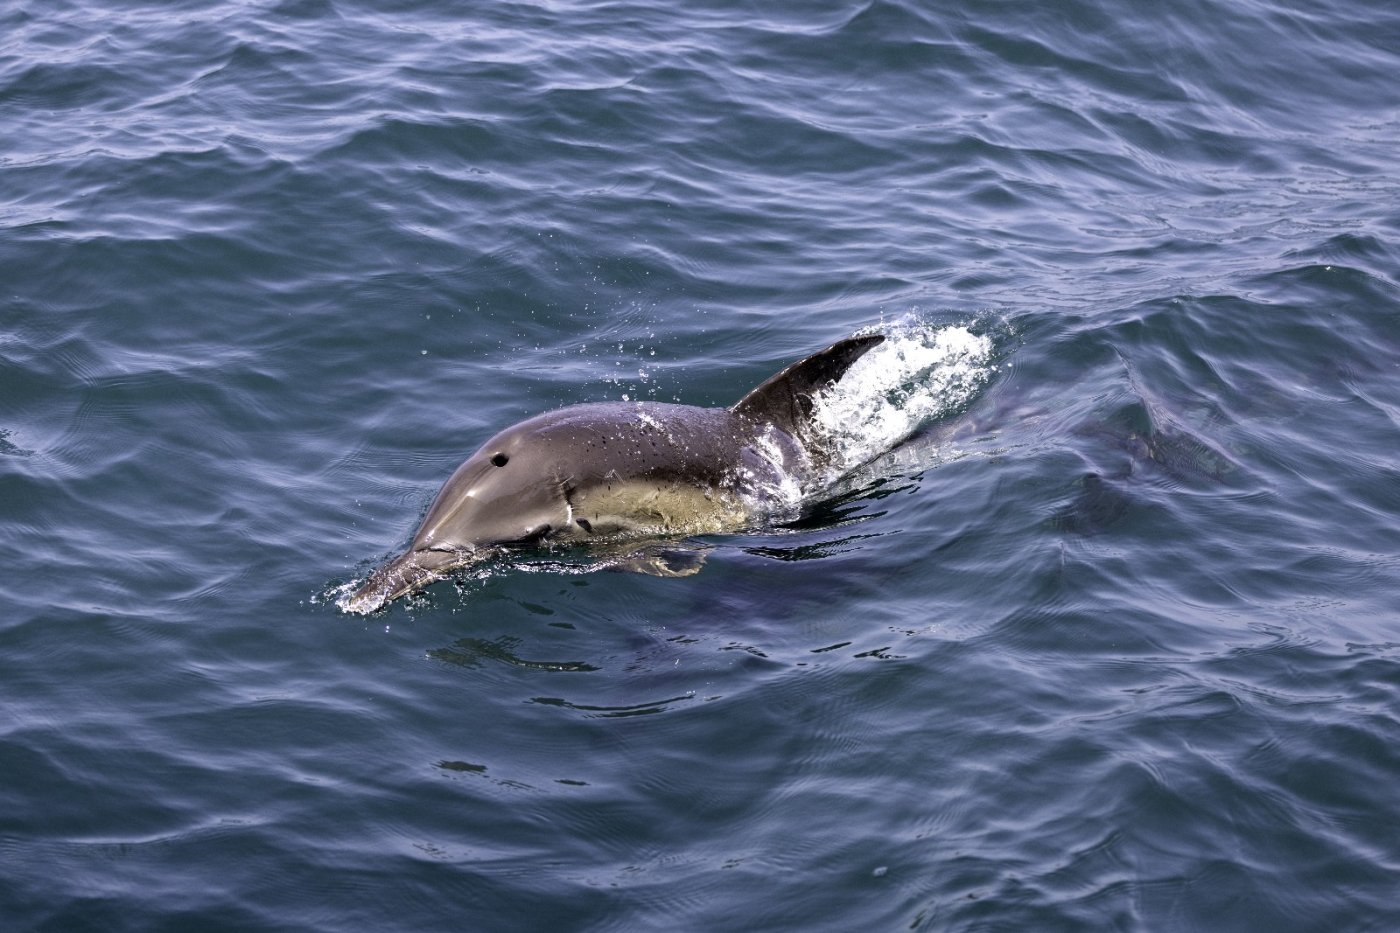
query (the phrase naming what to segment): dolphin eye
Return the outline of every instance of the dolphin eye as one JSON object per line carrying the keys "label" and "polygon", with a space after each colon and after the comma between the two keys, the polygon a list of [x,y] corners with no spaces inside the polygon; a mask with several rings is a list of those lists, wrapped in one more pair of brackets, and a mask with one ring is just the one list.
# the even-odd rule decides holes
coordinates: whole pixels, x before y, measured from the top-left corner
{"label": "dolphin eye", "polygon": [[509,457],[503,453],[496,453],[490,458],[490,462],[497,467],[504,467],[509,461]]}

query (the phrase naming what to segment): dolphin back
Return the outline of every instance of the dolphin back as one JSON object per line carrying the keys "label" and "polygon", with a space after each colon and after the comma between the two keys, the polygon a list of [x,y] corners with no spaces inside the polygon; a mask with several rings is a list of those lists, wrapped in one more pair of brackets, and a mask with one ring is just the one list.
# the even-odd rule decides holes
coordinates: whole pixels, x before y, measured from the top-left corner
{"label": "dolphin back", "polygon": [[730,409],[734,414],[753,422],[769,422],[797,439],[810,450],[816,438],[811,423],[815,395],[840,379],[854,362],[869,350],[886,340],[882,333],[846,338],[829,347],[787,367],[752,390]]}

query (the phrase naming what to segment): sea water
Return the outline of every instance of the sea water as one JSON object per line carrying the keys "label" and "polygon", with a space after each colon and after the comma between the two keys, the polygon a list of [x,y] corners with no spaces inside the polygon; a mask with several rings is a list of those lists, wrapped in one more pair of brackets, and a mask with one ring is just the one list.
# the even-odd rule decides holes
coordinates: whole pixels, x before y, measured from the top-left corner
{"label": "sea water", "polygon": [[[1390,930],[1400,925],[1400,248],[1400,12],[1380,0],[946,3],[909,0],[768,3],[11,0],[0,11],[0,920],[6,930]],[[546,560],[446,582],[369,618],[345,616],[327,596],[401,549],[454,466],[500,428],[562,404],[646,399],[725,407],[787,364],[847,335],[888,333],[823,408],[849,468],[779,521],[687,543],[706,550],[700,573],[671,580]]]}

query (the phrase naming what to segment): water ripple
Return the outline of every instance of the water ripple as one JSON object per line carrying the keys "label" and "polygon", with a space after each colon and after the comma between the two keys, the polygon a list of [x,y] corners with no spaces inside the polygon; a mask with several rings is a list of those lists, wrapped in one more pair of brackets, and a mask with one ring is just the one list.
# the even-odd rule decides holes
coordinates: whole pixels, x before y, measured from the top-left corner
{"label": "water ripple", "polygon": [[[349,0],[17,1],[0,13],[0,386],[0,805],[1,913],[17,928],[427,929],[443,924],[516,929],[1161,929],[1394,927],[1397,637],[1400,418],[1394,4],[1237,2],[932,5],[899,0],[685,6],[622,2],[367,5]],[[373,620],[345,620],[323,597],[399,546],[449,471],[493,430],[552,406],[628,396],[726,406],[788,361],[861,327],[989,335],[985,378],[934,399],[911,435],[781,526],[707,540],[704,572],[680,581],[606,572],[577,554],[496,566]]]}

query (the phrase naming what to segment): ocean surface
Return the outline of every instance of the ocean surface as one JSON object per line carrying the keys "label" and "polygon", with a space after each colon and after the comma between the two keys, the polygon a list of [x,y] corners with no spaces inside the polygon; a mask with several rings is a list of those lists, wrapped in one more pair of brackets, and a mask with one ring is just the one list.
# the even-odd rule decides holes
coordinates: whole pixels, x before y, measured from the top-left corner
{"label": "ocean surface", "polygon": [[[768,2],[307,0],[12,0],[0,5],[0,927],[7,931],[876,930],[1392,931],[1400,928],[1400,8],[1391,0],[1081,0]],[[701,572],[679,579],[603,571],[585,555],[523,554],[359,617],[336,600],[406,544],[444,479],[497,429],[561,404],[642,399],[724,407],[791,361],[865,330],[890,338],[838,387],[833,422],[853,456],[849,474],[753,529],[683,543],[708,549]]]}

